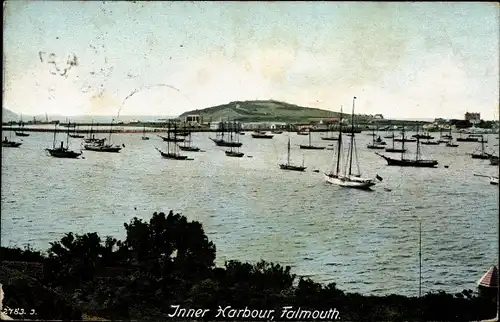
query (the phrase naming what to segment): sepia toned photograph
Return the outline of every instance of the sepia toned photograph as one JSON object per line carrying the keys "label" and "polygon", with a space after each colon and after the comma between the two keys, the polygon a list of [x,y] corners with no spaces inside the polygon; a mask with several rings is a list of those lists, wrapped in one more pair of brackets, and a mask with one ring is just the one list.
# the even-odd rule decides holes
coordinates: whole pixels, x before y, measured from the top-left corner
{"label": "sepia toned photograph", "polygon": [[131,1],[40,1],[12,0],[3,2],[3,62],[0,262],[0,316],[1,320],[157,321],[499,321],[500,216],[499,211],[499,85],[500,8],[497,2]]}

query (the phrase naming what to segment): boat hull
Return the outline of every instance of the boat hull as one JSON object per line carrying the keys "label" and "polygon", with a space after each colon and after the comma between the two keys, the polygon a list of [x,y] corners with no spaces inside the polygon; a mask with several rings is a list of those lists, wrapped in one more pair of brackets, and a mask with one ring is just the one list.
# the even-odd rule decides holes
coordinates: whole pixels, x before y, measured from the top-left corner
{"label": "boat hull", "polygon": [[85,144],[86,143],[89,143],[104,144],[104,143],[106,140],[106,138],[101,139],[97,139],[93,138],[95,139],[84,139]]}
{"label": "boat hull", "polygon": [[167,137],[159,136],[163,141],[168,142],[181,142],[185,141],[185,140],[184,136],[183,138],[175,137]]}
{"label": "boat hull", "polygon": [[395,159],[376,153],[378,155],[386,160],[388,166],[412,167],[430,168],[434,168],[438,165],[438,161],[436,160],[421,160],[399,159]]}
{"label": "boat hull", "polygon": [[322,150],[326,148],[326,147],[317,146],[301,145],[300,144],[300,149],[318,150]]}
{"label": "boat hull", "polygon": [[379,145],[367,145],[367,148],[370,149],[385,149],[385,146]]}
{"label": "boat hull", "polygon": [[306,167],[300,166],[296,166],[288,164],[281,164],[279,165],[280,169],[284,170],[293,171],[297,171],[301,172],[305,171]]}
{"label": "boat hull", "polygon": [[240,142],[235,142],[227,141],[220,139],[216,139],[210,138],[217,146],[228,147],[241,147],[243,144]]}
{"label": "boat hull", "polygon": [[402,141],[407,142],[415,142],[418,140],[414,139],[394,139],[395,142],[404,142]]}
{"label": "boat hull", "polygon": [[149,140],[149,137],[143,137],[140,139],[145,140]]}
{"label": "boat hull", "polygon": [[244,153],[232,151],[225,151],[226,156],[231,157],[243,157],[244,155]]}
{"label": "boat hull", "polygon": [[471,155],[472,159],[481,159],[483,160],[490,159],[490,155],[484,154],[473,154]]}
{"label": "boat hull", "polygon": [[252,138],[259,139],[271,139],[275,136],[274,135],[258,134],[251,134]]}
{"label": "boat hull", "polygon": [[403,153],[407,151],[407,149],[390,148],[385,148],[384,152],[395,153]]}
{"label": "boat hull", "polygon": [[74,159],[79,157],[82,153],[78,153],[73,151],[68,150],[54,149],[46,149],[52,157],[61,158],[72,158]]}
{"label": "boat hull", "polygon": [[2,142],[2,147],[8,147],[17,148],[21,146],[23,144],[19,142],[7,141],[9,142]]}
{"label": "boat hull", "polygon": [[499,165],[500,162],[498,161],[500,160],[499,157],[491,157],[490,160],[490,165]]}
{"label": "boat hull", "polygon": [[200,151],[200,148],[196,147],[186,146],[182,146],[178,145],[179,149],[183,151],[193,152],[197,152]]}
{"label": "boat hull", "polygon": [[118,153],[120,152],[122,148],[117,146],[112,146],[92,145],[84,145],[84,149],[90,151],[99,152]]}
{"label": "boat hull", "polygon": [[72,138],[84,138],[84,135],[70,135],[72,134],[68,135]]}
{"label": "boat hull", "polygon": [[499,185],[499,178],[494,177],[490,177],[490,184],[495,185]]}
{"label": "boat hull", "polygon": [[20,132],[15,132],[16,137],[17,136],[23,137],[27,137],[31,134]]}
{"label": "boat hull", "polygon": [[336,185],[347,188],[352,188],[356,189],[367,190],[376,184],[373,179],[368,179],[350,176],[351,177],[337,176],[330,175],[324,174],[324,178],[327,183]]}
{"label": "boat hull", "polygon": [[338,137],[321,137],[321,140],[334,141],[338,141]]}
{"label": "boat hull", "polygon": [[441,143],[439,142],[435,142],[431,141],[427,142],[425,141],[420,143],[423,145],[438,145]]}
{"label": "boat hull", "polygon": [[480,140],[476,138],[457,138],[456,141],[461,142],[477,142]]}
{"label": "boat hull", "polygon": [[456,144],[452,144],[448,143],[447,142],[446,147],[457,147],[460,145]]}

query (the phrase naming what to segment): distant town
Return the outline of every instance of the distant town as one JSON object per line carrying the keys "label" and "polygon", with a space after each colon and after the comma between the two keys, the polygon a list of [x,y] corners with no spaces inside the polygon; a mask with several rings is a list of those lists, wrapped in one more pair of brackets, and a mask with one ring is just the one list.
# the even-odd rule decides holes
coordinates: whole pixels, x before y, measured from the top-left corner
{"label": "distant town", "polygon": [[[119,127],[136,127],[161,128],[168,121],[175,122],[182,126],[186,126],[201,131],[217,131],[224,122],[236,122],[241,124],[241,130],[253,130],[260,129],[264,130],[283,129],[289,129],[295,131],[309,130],[312,131],[325,131],[339,124],[340,120],[345,125],[350,125],[350,119],[347,114],[342,117],[312,118],[305,118],[301,122],[257,121],[253,122],[250,121],[242,122],[237,119],[223,119],[205,118],[198,114],[188,114],[188,115],[166,119],[162,118],[147,121],[135,119],[113,123],[116,132],[121,132]],[[369,130],[376,128],[379,130],[387,130],[395,126],[413,126],[420,125],[423,131],[438,131],[441,129],[449,129],[457,131],[461,130],[465,132],[487,132],[497,133],[500,127],[499,121],[486,121],[481,119],[480,113],[466,112],[463,119],[449,119],[437,118],[430,122],[421,121],[386,119],[382,114],[370,115],[357,118],[355,126],[360,130]],[[63,127],[72,126],[89,126],[91,125],[104,127],[111,126],[110,122],[102,122],[98,123],[85,121],[75,122],[69,119],[61,120],[45,120],[34,118],[32,120],[3,122],[3,126],[9,126],[15,129],[22,125],[25,131],[36,130],[32,125],[39,125],[56,124]]]}

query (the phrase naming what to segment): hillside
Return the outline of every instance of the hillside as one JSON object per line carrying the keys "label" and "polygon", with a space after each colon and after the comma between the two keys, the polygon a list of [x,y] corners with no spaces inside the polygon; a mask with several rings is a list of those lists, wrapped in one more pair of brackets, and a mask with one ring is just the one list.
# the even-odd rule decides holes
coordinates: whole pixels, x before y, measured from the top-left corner
{"label": "hillside", "polygon": [[2,122],[17,121],[19,120],[19,115],[6,108],[2,107]]}
{"label": "hillside", "polygon": [[194,110],[183,113],[180,117],[192,114],[199,114],[205,122],[211,120],[216,121],[222,119],[228,119],[238,121],[280,121],[287,122],[292,121],[297,122],[320,118],[332,118],[337,117],[341,113],[314,108],[304,107],[288,103],[271,100],[263,101],[237,101],[222,105],[215,106],[199,110]]}

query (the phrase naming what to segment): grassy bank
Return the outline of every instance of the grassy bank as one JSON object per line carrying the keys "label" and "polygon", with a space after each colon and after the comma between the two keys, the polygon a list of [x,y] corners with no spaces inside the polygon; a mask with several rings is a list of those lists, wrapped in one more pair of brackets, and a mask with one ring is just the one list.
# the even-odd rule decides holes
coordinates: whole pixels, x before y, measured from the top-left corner
{"label": "grassy bank", "polygon": [[[39,319],[81,319],[89,316],[112,319],[143,319],[166,320],[173,311],[170,305],[178,305],[187,309],[210,309],[205,319],[215,316],[218,306],[225,307],[275,310],[274,320],[284,320],[279,316],[285,306],[299,307],[305,310],[323,310],[336,309],[342,321],[426,321],[430,320],[467,321],[490,318],[495,314],[495,300],[477,297],[469,289],[457,294],[430,293],[420,298],[395,295],[383,296],[367,296],[338,289],[335,283],[324,285],[305,278],[297,278],[292,272],[290,267],[262,261],[254,264],[229,261],[222,267],[215,267],[216,247],[206,236],[200,223],[190,222],[183,216],[171,213],[154,213],[148,223],[136,218],[125,224],[126,238],[122,241],[109,237],[103,239],[95,233],[76,235],[69,233],[43,253],[31,249],[1,248],[0,256],[4,261],[0,271],[0,281],[4,286],[5,295],[4,306],[34,309]],[[22,266],[31,266],[23,272]],[[226,315],[225,320],[232,319]]]}

